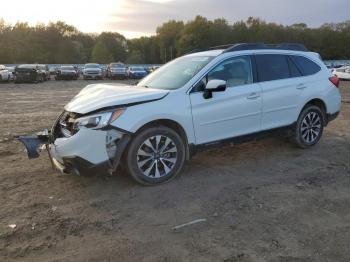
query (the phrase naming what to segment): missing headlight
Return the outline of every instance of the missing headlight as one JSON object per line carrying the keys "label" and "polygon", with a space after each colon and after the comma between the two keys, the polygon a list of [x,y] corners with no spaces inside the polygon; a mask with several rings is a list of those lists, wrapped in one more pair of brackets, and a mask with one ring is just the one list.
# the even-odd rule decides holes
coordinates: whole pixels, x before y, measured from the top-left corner
{"label": "missing headlight", "polygon": [[110,160],[113,160],[116,155],[117,149],[117,144],[120,139],[122,136],[122,134],[121,133],[117,131],[112,129],[113,130],[108,130],[106,136],[106,149],[108,156]]}

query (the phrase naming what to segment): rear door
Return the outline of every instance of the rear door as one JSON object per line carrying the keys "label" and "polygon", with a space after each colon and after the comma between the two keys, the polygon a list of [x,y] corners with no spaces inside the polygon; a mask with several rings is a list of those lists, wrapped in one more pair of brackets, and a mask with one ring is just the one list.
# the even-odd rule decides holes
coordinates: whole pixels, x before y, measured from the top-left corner
{"label": "rear door", "polygon": [[[304,87],[298,76],[301,76],[300,72],[294,67],[290,69],[289,59],[286,55],[280,54],[257,54],[255,57],[257,66],[259,82],[261,86],[263,95],[262,96],[263,103],[262,110],[262,130],[266,130],[279,127],[286,126],[293,123],[296,120],[298,100],[301,91]],[[296,77],[292,77],[292,70],[297,70],[294,73]]]}

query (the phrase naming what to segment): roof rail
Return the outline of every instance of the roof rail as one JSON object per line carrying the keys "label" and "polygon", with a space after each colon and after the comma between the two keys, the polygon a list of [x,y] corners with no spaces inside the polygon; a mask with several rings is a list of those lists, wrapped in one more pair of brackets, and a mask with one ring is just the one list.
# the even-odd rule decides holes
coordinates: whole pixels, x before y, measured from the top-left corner
{"label": "roof rail", "polygon": [[238,44],[232,45],[224,50],[224,53],[237,51],[250,50],[271,49],[288,50],[299,51],[303,51],[305,52],[309,50],[302,44],[296,43],[287,43],[275,44],[255,43],[240,43]]}
{"label": "roof rail", "polygon": [[208,51],[213,50],[223,49],[226,50],[228,48],[233,46],[233,44],[224,44],[226,45],[211,46],[213,47],[203,48],[198,48],[190,51],[186,53],[186,55],[189,54],[200,52]]}
{"label": "roof rail", "polygon": [[207,48],[207,50],[214,50],[221,49],[225,49],[229,48],[233,46],[233,44],[227,44],[223,45],[220,45]]}
{"label": "roof rail", "polygon": [[185,54],[188,54],[205,51],[220,49],[224,49],[223,53],[238,51],[249,50],[271,49],[286,50],[301,51],[305,52],[309,51],[305,46],[304,44],[294,43],[269,44],[261,43],[239,43],[235,44],[232,44],[220,45],[207,48],[196,49],[191,51]]}

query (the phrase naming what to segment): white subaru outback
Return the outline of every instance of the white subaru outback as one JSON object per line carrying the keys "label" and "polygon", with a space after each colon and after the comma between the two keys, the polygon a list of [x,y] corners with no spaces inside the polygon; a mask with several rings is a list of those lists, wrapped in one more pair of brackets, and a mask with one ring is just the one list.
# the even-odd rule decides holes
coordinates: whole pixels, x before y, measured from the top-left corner
{"label": "white subaru outback", "polygon": [[213,145],[229,142],[237,143],[277,133],[290,135],[300,148],[308,148],[315,145],[320,140],[324,127],[339,114],[341,103],[341,97],[338,88],[339,80],[329,72],[317,53],[310,52],[301,44],[291,44],[270,45],[262,44],[236,44],[224,49],[217,49],[189,54],[171,61],[142,80],[135,86],[115,84],[95,84],[87,86],[67,104],[50,131],[45,131],[36,135],[19,137],[20,141],[26,146],[29,158],[39,157],[38,148],[46,146],[53,166],[62,172],[81,174],[86,173],[115,172],[120,163],[137,182],[148,185],[159,184],[171,180],[179,173],[185,162],[197,151]]}

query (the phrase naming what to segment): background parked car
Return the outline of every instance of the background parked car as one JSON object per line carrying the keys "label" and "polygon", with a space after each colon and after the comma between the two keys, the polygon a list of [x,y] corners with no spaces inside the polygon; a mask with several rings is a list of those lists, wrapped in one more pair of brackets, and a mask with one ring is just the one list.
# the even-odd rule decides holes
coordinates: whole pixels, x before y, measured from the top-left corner
{"label": "background parked car", "polygon": [[7,70],[11,73],[10,76],[10,80],[13,81],[14,81],[15,77],[15,67],[6,67]]}
{"label": "background parked car", "polygon": [[154,66],[150,67],[149,71],[150,69],[150,73],[153,72],[159,68],[161,67],[159,66]]}
{"label": "background parked car", "polygon": [[332,72],[335,75],[340,79],[345,80],[350,80],[350,66],[345,66],[338,68],[334,68]]}
{"label": "background parked car", "polygon": [[64,66],[60,66],[57,71],[56,74],[55,79],[58,80],[77,80],[78,78],[78,74],[77,70],[74,66],[70,65],[66,65]]}
{"label": "background parked car", "polygon": [[48,66],[43,64],[39,64],[38,67],[40,71],[42,76],[42,80],[45,81],[50,80],[50,72]]}
{"label": "background parked car", "polygon": [[20,65],[15,68],[15,75],[16,73],[15,83],[20,83],[29,82],[36,83],[41,82],[43,81],[43,77],[42,73],[37,64],[22,64],[24,65]]}
{"label": "background parked car", "polygon": [[50,75],[56,75],[56,73],[58,69],[57,67],[50,67],[49,70]]}
{"label": "background parked car", "polygon": [[83,69],[79,68],[80,67],[75,65],[73,66],[77,74],[77,78],[79,78],[81,74],[82,70]]}
{"label": "background parked car", "polygon": [[100,65],[95,63],[88,63],[90,64],[85,64],[85,65],[82,71],[83,72],[83,76],[84,80],[89,79],[102,79],[103,77],[103,73]]}
{"label": "background parked car", "polygon": [[110,63],[107,68],[107,77],[111,79],[126,79],[128,76],[127,69],[126,65],[120,62],[116,63]]}
{"label": "background parked car", "polygon": [[102,77],[105,78],[107,77],[107,66],[105,65],[100,65],[100,67],[102,71]]}
{"label": "background parked car", "polygon": [[132,79],[140,79],[144,77],[148,74],[146,70],[142,67],[134,66],[130,67],[129,66],[127,73],[128,71],[128,77]]}
{"label": "background parked car", "polygon": [[7,69],[6,68],[4,65],[0,65],[0,81],[9,81],[7,82],[11,81],[12,77],[12,73]]}

